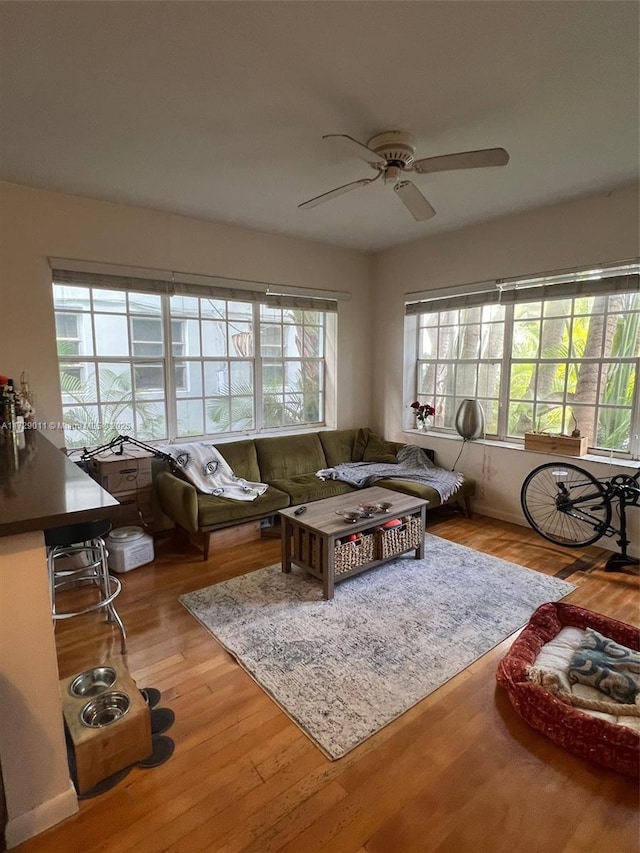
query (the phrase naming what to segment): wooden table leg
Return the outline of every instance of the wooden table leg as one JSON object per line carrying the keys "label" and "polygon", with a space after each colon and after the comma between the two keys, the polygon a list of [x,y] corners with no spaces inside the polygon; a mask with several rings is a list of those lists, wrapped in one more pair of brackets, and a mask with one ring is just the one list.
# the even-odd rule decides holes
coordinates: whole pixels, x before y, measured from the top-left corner
{"label": "wooden table leg", "polygon": [[283,515],[281,517],[281,550],[282,572],[287,573],[291,573],[291,542],[293,526],[287,517]]}
{"label": "wooden table leg", "polygon": [[323,570],[323,596],[325,600],[330,600],[334,598],[335,575],[335,539],[329,537],[325,542],[325,556]]}
{"label": "wooden table leg", "polygon": [[425,542],[424,535],[426,531],[426,506],[421,506],[420,514],[423,532],[418,548],[416,549],[415,558],[418,559],[423,559],[425,555]]}

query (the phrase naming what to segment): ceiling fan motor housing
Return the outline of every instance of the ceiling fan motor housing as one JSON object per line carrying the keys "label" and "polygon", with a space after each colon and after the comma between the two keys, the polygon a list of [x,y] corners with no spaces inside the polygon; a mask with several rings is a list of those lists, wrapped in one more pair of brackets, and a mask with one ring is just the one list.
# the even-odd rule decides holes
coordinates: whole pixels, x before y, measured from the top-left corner
{"label": "ceiling fan motor housing", "polygon": [[403,169],[413,164],[415,151],[415,139],[411,134],[401,131],[387,131],[374,136],[367,142],[367,147],[386,160],[389,165]]}

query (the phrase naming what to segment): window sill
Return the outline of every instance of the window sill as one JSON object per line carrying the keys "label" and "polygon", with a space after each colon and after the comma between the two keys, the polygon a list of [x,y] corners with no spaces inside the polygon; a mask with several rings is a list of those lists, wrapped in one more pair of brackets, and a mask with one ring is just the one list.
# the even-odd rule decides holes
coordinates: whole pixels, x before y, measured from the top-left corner
{"label": "window sill", "polygon": [[[530,453],[535,455],[552,456],[572,461],[579,465],[581,461],[585,462],[614,465],[621,467],[626,467],[636,470],[640,467],[640,462],[627,457],[619,457],[589,453],[579,457],[560,454],[550,454],[538,451],[526,450],[522,444],[512,442],[487,439],[474,439],[473,444]],[[460,435],[430,430],[406,429],[402,432],[412,436],[425,436],[440,440],[461,442]]]}

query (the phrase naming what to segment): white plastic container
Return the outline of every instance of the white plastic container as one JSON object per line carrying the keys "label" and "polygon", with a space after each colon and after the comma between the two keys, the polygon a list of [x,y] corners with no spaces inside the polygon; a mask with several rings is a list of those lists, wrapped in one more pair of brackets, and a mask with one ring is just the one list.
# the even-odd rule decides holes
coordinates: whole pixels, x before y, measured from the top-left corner
{"label": "white plastic container", "polygon": [[152,537],[144,532],[141,527],[129,526],[112,530],[105,539],[108,551],[108,564],[110,569],[117,573],[124,573],[153,561],[154,557],[154,547]]}

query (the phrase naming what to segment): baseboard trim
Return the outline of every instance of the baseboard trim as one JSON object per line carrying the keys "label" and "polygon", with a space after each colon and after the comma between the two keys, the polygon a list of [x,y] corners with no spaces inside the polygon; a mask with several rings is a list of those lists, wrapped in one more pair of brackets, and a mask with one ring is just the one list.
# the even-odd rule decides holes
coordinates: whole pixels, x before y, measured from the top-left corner
{"label": "baseboard trim", "polygon": [[78,811],[78,801],[75,789],[70,782],[67,790],[52,799],[38,805],[35,809],[8,820],[5,829],[5,842],[8,850],[17,846],[23,842],[60,822]]}

